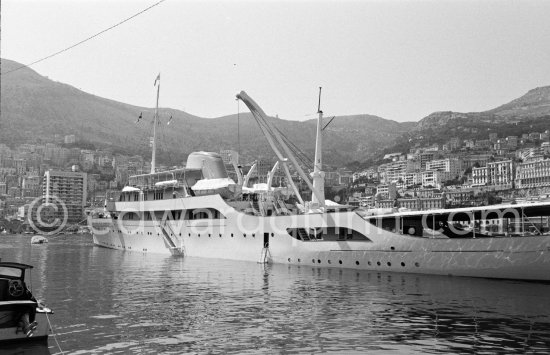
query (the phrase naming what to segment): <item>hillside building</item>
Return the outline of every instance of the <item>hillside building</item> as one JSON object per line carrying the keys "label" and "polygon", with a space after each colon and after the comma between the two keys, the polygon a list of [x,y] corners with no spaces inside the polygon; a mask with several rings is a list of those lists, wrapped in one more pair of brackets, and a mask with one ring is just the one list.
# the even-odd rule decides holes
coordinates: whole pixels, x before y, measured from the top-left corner
{"label": "hillside building", "polygon": [[442,171],[437,171],[432,170],[426,171],[421,172],[421,179],[422,187],[428,187],[439,188],[443,182],[449,180],[450,173]]}
{"label": "hillside building", "polygon": [[532,188],[550,186],[550,159],[549,159],[535,161],[522,163],[518,167],[516,173],[516,188]]}
{"label": "hillside building", "polygon": [[64,136],[64,143],[67,144],[74,144],[76,142],[76,138],[75,135],[68,135]]}
{"label": "hillside building", "polygon": [[82,220],[87,196],[87,173],[55,171],[50,170],[45,172],[43,180],[43,202],[47,204],[56,202],[56,200],[62,201],[66,205],[68,216],[68,223],[76,223]]}
{"label": "hillside building", "polygon": [[426,170],[433,170],[445,172],[449,173],[451,179],[456,177],[460,175],[462,171],[462,161],[457,158],[445,158],[447,159],[433,160],[426,163]]}
{"label": "hillside building", "polygon": [[473,168],[472,171],[473,186],[488,186],[511,187],[515,178],[514,173],[512,160],[506,160],[504,161],[489,162],[486,167]]}
{"label": "hillside building", "polygon": [[426,166],[427,162],[434,160],[435,156],[435,153],[431,152],[425,152],[421,154],[420,155],[420,166],[422,170],[426,169]]}

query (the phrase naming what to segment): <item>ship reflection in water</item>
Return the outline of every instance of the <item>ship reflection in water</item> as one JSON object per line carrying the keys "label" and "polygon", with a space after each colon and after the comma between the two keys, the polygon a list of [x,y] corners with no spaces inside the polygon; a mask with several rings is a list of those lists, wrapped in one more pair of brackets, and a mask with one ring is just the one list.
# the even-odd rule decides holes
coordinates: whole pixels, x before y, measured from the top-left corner
{"label": "ship reflection in water", "polygon": [[[117,251],[92,246],[90,236],[65,236],[51,237],[49,245],[31,246],[28,236],[7,236],[0,239],[0,257],[34,265],[33,277],[34,293],[56,311],[51,320],[61,348],[68,353],[313,353],[325,352],[346,353],[485,353],[550,352],[550,285],[542,283],[373,272],[280,265],[263,265],[247,262],[194,258],[185,258]],[[49,352],[60,352],[50,335]]]}

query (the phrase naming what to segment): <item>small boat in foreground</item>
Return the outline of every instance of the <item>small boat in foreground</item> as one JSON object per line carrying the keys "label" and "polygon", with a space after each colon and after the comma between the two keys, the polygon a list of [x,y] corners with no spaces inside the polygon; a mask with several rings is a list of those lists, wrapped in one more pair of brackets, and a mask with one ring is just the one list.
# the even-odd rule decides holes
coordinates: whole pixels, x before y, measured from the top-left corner
{"label": "small boat in foreground", "polygon": [[48,308],[47,308],[35,299],[25,282],[25,277],[26,271],[34,267],[30,265],[12,262],[0,262],[0,344],[4,342],[39,340],[46,340],[50,331],[49,321],[46,315],[54,313]]}

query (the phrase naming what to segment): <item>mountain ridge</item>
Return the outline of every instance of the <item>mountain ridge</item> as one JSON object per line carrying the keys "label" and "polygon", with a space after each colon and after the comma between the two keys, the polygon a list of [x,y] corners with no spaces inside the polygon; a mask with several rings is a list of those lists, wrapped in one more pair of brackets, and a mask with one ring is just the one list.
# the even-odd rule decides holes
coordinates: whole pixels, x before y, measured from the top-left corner
{"label": "mountain ridge", "polygon": [[[29,142],[46,142],[55,134],[75,134],[81,142],[86,142],[104,149],[131,155],[150,156],[148,137],[151,133],[154,108],[142,107],[123,103],[84,92],[70,85],[54,81],[26,67],[1,76],[0,141],[12,145]],[[341,166],[353,161],[363,161],[374,157],[393,147],[404,146],[404,139],[410,132],[431,130],[442,132],[464,124],[471,126],[536,118],[550,115],[550,86],[543,86],[528,91],[525,95],[488,111],[463,113],[450,111],[436,111],[416,122],[399,122],[368,114],[336,116],[324,132],[324,157],[327,164]],[[158,152],[158,160],[180,164],[188,153],[199,150],[218,151],[224,149],[238,150],[239,145],[243,162],[261,158],[273,161],[274,155],[253,118],[249,112],[234,114],[211,118],[203,118],[180,110],[164,107],[159,109],[160,120],[166,123],[169,117],[173,117],[170,126],[161,125],[160,133],[163,151]],[[311,159],[314,154],[316,119],[293,121],[270,117],[270,121]],[[0,67],[3,73],[22,66],[18,63],[7,59],[1,59]],[[240,132],[241,142],[237,142],[238,128]],[[143,118],[140,122],[135,122],[141,113]],[[331,117],[325,117],[326,125]]]}
{"label": "mountain ridge", "polygon": [[525,94],[507,103],[490,110],[479,112],[470,112],[466,113],[449,111],[442,111],[434,112],[419,121],[417,129],[421,130],[454,123],[471,120],[480,120],[488,122],[509,122],[515,120],[521,120],[529,118],[543,117],[550,114],[550,86],[542,86],[530,90]]}
{"label": "mountain ridge", "polygon": [[[2,93],[0,131],[0,139],[11,144],[35,141],[56,134],[76,134],[79,139],[111,150],[147,155],[149,150],[147,136],[154,109],[126,104],[84,92],[67,84],[52,81],[29,68],[23,68],[2,77],[1,87]],[[171,155],[182,155],[174,162],[181,162],[187,154],[197,150],[237,149],[237,114],[212,118],[202,118],[179,110],[168,108],[159,108],[159,115],[164,123],[173,116],[169,129],[163,124],[160,134],[168,148],[165,154],[159,153],[160,159],[174,160]],[[325,157],[328,164],[340,165],[345,161],[356,160],[375,151],[412,127],[416,123],[402,123],[367,114],[337,116],[327,128],[325,138]],[[240,113],[241,153],[246,159],[263,158],[271,160],[274,155],[250,113]],[[292,121],[269,117],[276,126],[306,154],[313,156],[315,141],[316,120]],[[2,58],[2,72],[8,71],[21,65]],[[136,124],[140,112],[144,118]]]}

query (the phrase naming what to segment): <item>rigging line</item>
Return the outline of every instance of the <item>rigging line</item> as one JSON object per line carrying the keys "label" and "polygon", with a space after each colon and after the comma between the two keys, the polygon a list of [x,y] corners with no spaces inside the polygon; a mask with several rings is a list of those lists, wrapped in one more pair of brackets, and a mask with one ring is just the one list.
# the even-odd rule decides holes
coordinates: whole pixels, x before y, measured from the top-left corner
{"label": "rigging line", "polygon": [[164,161],[162,158],[163,154],[167,152],[166,138],[165,129],[165,123],[164,125],[160,118],[161,113],[159,111],[157,120],[157,155],[158,161],[160,159]]}
{"label": "rigging line", "polygon": [[237,159],[239,159],[241,147],[240,146],[240,101],[237,97],[236,102],[237,100],[237,135],[238,145],[238,149],[237,153],[238,153]]}
{"label": "rigging line", "polygon": [[[308,159],[301,154],[299,150],[295,147],[289,146],[290,149],[299,161],[303,168],[304,167],[310,169],[309,163],[309,159]],[[290,142],[287,142],[288,145],[290,145]]]}
{"label": "rigging line", "polygon": [[323,132],[330,124],[334,119],[336,116],[333,116],[329,121],[322,129]]}
{"label": "rigging line", "polygon": [[[297,147],[275,126],[272,127],[280,134],[282,139],[284,143],[286,143],[289,148],[291,152],[296,154],[298,159],[306,168],[311,169],[312,167],[311,163],[311,159]],[[255,117],[256,121],[262,126],[273,136],[275,136],[274,132],[266,122],[266,120],[262,117]],[[277,145],[280,146],[280,145],[277,141]]]}
{"label": "rigging line", "polygon": [[140,15],[154,7],[159,5],[166,0],[161,0],[156,3],[133,15],[120,22],[89,37],[79,42],[68,47],[29,64],[22,65],[16,68],[6,72],[0,74],[4,75],[11,73],[24,68],[29,67],[36,64],[58,55],[71,49],[90,40],[95,38],[104,33],[119,26],[128,21]]}
{"label": "rigging line", "polygon": [[139,142],[141,142],[137,144],[137,146],[140,151],[143,149],[147,152],[150,142],[151,130],[147,127],[142,126],[144,125],[139,125],[139,121],[138,124],[138,132],[140,133]]}
{"label": "rigging line", "polygon": [[[267,119],[260,116],[261,117],[256,117],[256,115],[253,115],[258,124],[262,127],[273,137],[275,137],[275,135],[273,131],[267,123]],[[289,139],[284,136],[277,127],[273,126],[274,131],[275,130],[282,135],[282,140],[288,145],[286,146],[292,145],[290,146],[294,145],[291,143]],[[297,154],[301,153],[297,147],[291,148],[293,147],[289,147],[290,151]],[[301,160],[302,165],[306,166],[308,165],[304,163],[302,156],[298,159]],[[277,143],[273,143],[280,147],[281,145],[278,141]]]}
{"label": "rigging line", "polygon": [[308,164],[305,165],[312,165],[309,162],[313,161],[314,160],[310,157],[297,146],[287,137],[282,133],[280,134],[283,136],[283,140],[289,145],[292,151],[299,155],[301,159],[305,160]]}
{"label": "rigging line", "polygon": [[169,137],[170,139],[168,128],[168,124],[170,121],[170,119],[168,119],[168,123],[164,124],[161,123],[160,126],[161,140],[160,144],[161,152],[165,152],[168,157],[169,163],[171,166],[173,163],[173,157],[170,148],[172,145],[170,141],[169,143]]}
{"label": "rigging line", "polygon": [[49,327],[52,332],[53,336],[58,348],[60,351],[62,355],[64,354],[64,352],[61,348],[57,339],[57,333],[55,332],[50,320],[48,316],[48,312],[46,311],[45,313],[46,317]]}
{"label": "rigging line", "polygon": [[281,135],[283,139],[284,142],[288,145],[292,152],[296,154],[298,158],[306,168],[312,168],[312,163],[310,162],[314,161],[306,154],[301,150],[287,137],[278,129],[277,130]]}
{"label": "rigging line", "polygon": [[[288,147],[290,151],[296,155],[302,166],[306,167],[308,170],[312,170],[311,160],[284,135],[276,126],[273,126],[273,129],[277,131],[280,134],[283,141]],[[268,131],[271,136],[275,137],[274,131],[270,127],[266,122],[266,119],[262,117],[259,117],[255,120]],[[281,148],[282,148],[281,144],[277,141],[275,144]]]}
{"label": "rigging line", "polygon": [[286,137],[285,138],[285,139],[290,146],[291,144],[291,146],[293,150],[299,157],[302,162],[303,165],[309,169],[313,169],[313,159],[308,155],[304,152],[302,150]]}
{"label": "rigging line", "polygon": [[137,145],[137,149],[141,152],[142,150],[145,154],[149,152],[150,144],[150,138],[152,135],[152,128],[143,125],[139,125],[139,122],[137,127],[140,134],[139,139]]}

